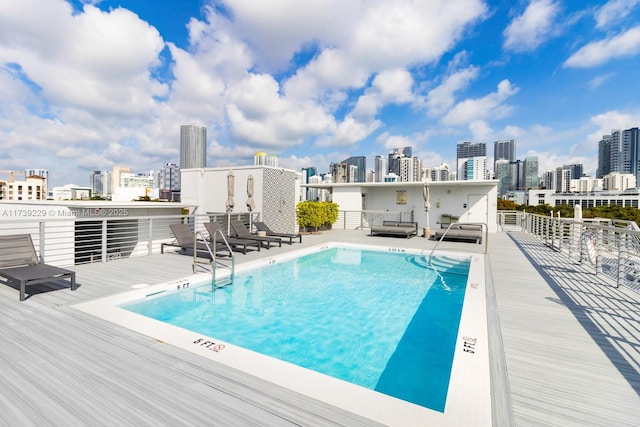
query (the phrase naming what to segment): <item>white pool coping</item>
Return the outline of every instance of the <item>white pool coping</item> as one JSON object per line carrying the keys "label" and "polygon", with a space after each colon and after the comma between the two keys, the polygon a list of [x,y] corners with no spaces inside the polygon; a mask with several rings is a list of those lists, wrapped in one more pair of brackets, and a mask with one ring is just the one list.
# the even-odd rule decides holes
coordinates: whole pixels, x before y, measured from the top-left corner
{"label": "white pool coping", "polygon": [[[426,425],[467,426],[491,426],[491,400],[486,310],[485,270],[484,255],[452,253],[438,250],[437,255],[446,255],[454,257],[471,256],[471,262],[457,339],[445,409],[443,413],[426,408],[286,362],[248,350],[122,309],[118,305],[154,294],[174,290],[187,284],[200,283],[210,280],[210,274],[197,274],[184,279],[151,286],[137,285],[134,290],[73,305],[79,310],[239,370],[386,425],[395,426],[422,426]],[[284,261],[332,247],[368,249],[428,256],[428,252],[399,247],[385,247],[331,242],[276,256],[236,265],[236,273]]]}

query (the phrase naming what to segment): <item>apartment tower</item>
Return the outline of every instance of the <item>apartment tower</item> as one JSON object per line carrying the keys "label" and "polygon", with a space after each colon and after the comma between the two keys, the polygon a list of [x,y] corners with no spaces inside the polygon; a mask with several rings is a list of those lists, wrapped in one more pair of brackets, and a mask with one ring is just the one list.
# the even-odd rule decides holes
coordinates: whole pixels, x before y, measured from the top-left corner
{"label": "apartment tower", "polygon": [[199,168],[206,168],[206,157],[207,131],[206,127],[190,124],[188,125],[181,125],[180,130],[180,169]]}

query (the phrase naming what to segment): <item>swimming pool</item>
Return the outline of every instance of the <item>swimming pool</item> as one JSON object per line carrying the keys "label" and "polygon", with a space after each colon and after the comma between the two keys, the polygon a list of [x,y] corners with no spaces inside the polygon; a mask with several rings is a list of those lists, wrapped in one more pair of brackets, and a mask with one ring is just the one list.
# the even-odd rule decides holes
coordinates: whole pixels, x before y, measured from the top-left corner
{"label": "swimming pool", "polygon": [[[201,274],[76,305],[78,309],[184,349],[387,425],[414,425],[451,423],[470,425],[490,425],[491,420],[484,284],[484,264],[482,255],[463,257],[470,261],[468,279],[455,283],[457,279],[444,275],[446,286],[437,281],[432,286],[424,286],[434,273],[424,268],[424,251],[405,249],[331,243],[238,265],[233,286],[212,291],[196,285],[210,279],[209,275]],[[457,331],[447,338],[449,355],[445,360],[445,391],[433,402],[412,402],[412,396],[395,396],[385,388],[407,390],[411,387],[383,386],[385,379],[403,378],[397,369],[411,362],[399,349],[412,342],[407,335],[423,332],[413,320],[431,312],[426,294],[461,293],[456,323]],[[344,378],[332,372],[324,373],[320,367],[304,368],[306,362],[289,361],[284,356],[259,354],[265,349],[246,350],[251,347],[242,341],[234,345],[233,338],[239,332],[231,330],[230,337],[211,329],[190,330],[129,311],[141,299],[152,301],[151,306],[162,306],[164,300],[190,307],[180,317],[182,322],[220,323],[237,324],[239,330],[269,331],[260,339],[275,350],[290,349],[291,341],[310,339],[306,344],[313,354],[339,371],[356,372],[348,362],[335,362],[347,354],[375,354],[365,366],[376,366],[377,372],[355,373],[356,379]],[[300,273],[321,262],[305,257],[310,254],[318,254],[354,273],[362,272],[362,265],[382,255],[395,255],[395,268],[369,274],[375,304],[359,294],[349,299],[344,292],[357,286],[345,279],[335,285],[316,286],[310,293],[310,284],[300,289],[287,279],[281,289],[268,289],[265,284],[272,271],[287,277],[300,277]],[[288,300],[293,293],[339,309],[348,301],[351,307],[340,314],[328,309],[330,318],[319,316],[314,324],[329,324],[329,328],[313,338],[308,332],[288,341],[284,338],[303,328],[283,315],[276,315],[276,309],[308,311],[299,300]],[[406,272],[413,263],[412,271],[421,271],[421,283],[398,289],[397,284],[409,279],[407,274],[394,275],[395,271]],[[343,344],[335,344],[333,335],[343,335],[342,327],[353,323],[360,335],[354,335]],[[255,319],[263,317],[285,324],[284,332],[276,332],[272,329],[254,324]],[[401,301],[402,310],[381,308],[389,301]],[[373,315],[363,315],[354,308],[374,307]],[[378,332],[391,335],[369,341],[365,339]],[[427,353],[408,351],[405,355],[417,355],[418,364]],[[328,282],[328,273],[314,274],[324,284]],[[447,256],[460,260],[460,254],[439,253],[436,257]],[[376,274],[386,279],[382,286],[374,284]],[[357,353],[367,346],[373,347],[374,352]],[[245,320],[234,318],[239,312],[244,312]],[[292,350],[283,353],[303,353]]]}
{"label": "swimming pool", "polygon": [[433,262],[441,272],[441,276],[428,267],[424,256],[351,248],[328,248],[304,256],[237,274],[230,286],[218,287],[209,283],[155,295],[121,305],[124,309],[300,366],[441,412],[444,410],[460,317],[466,286],[470,258],[434,257]]}

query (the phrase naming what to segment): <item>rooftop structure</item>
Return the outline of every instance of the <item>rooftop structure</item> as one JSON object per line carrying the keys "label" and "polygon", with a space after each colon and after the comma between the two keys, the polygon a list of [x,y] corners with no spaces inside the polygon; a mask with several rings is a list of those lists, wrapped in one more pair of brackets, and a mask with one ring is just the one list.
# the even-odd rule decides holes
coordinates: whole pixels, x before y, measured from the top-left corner
{"label": "rooftop structure", "polygon": [[[372,426],[374,421],[225,366],[193,350],[193,339],[186,339],[183,346],[174,346],[102,320],[73,308],[76,303],[150,284],[177,281],[191,274],[191,257],[174,254],[151,255],[75,266],[79,288],[70,293],[67,285],[58,290],[44,287],[22,304],[17,299],[17,290],[0,285],[0,312],[11,321],[0,322],[0,336],[16,345],[4,346],[0,352],[4,381],[1,393],[6,410],[0,412],[0,423],[9,425],[36,424],[45,418],[53,425],[102,423],[115,425],[124,419],[137,424],[207,424],[214,420],[230,425],[333,425]],[[640,339],[637,333],[639,294],[627,287],[616,288],[595,273],[589,263],[579,265],[532,233],[516,227],[507,228],[500,218],[500,231],[491,234],[485,263],[487,267],[487,305],[492,377],[492,425],[635,425],[640,378]],[[403,239],[368,236],[368,230],[335,230],[321,234],[305,236],[300,246],[284,245],[276,250],[290,251],[336,241],[373,245],[396,250],[405,246],[430,251],[436,242],[421,238]],[[445,241],[444,249],[464,252],[479,246]],[[267,250],[239,257],[240,262],[252,262],[270,256]]]}

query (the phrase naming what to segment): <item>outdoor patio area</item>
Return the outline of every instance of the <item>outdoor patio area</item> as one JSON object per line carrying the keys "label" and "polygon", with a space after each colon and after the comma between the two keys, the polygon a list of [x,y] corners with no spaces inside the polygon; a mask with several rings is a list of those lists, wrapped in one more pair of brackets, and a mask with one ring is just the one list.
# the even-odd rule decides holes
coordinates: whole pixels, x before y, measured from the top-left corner
{"label": "outdoor patio area", "polygon": [[[162,283],[192,275],[192,257],[175,253],[167,253],[75,266],[78,289],[71,292],[68,287],[34,286],[25,302],[18,301],[18,289],[0,285],[0,425],[240,425],[245,426],[320,425],[371,426],[374,422],[251,376],[76,310],[73,304],[129,290],[136,285]],[[640,293],[623,287],[617,289],[594,274],[587,268],[570,261],[524,231],[489,233],[486,256],[488,316],[492,374],[493,425],[608,426],[638,426],[637,408],[640,402]],[[366,230],[335,230],[304,236],[301,242],[235,256],[238,263],[332,241],[379,245],[390,248],[422,248],[427,256],[436,242],[422,238],[371,237]],[[485,245],[460,242],[442,242],[437,249],[482,254]]]}

